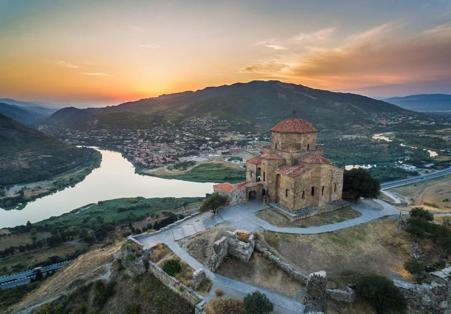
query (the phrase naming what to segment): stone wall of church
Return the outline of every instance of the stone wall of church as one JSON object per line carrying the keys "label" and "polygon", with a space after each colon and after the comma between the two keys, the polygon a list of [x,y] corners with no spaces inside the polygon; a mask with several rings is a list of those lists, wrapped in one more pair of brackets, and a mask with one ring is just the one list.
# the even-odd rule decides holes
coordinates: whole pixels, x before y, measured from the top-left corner
{"label": "stone wall of church", "polygon": [[295,152],[302,151],[312,150],[316,147],[317,139],[317,133],[306,133],[302,134],[296,133],[284,133],[272,132],[272,148],[276,150],[291,152]]}
{"label": "stone wall of church", "polygon": [[296,205],[295,202],[296,197],[295,184],[295,179],[291,177],[283,175],[281,175],[280,178],[280,182],[278,191],[278,200],[279,204],[288,209],[293,210],[294,210]]}
{"label": "stone wall of church", "polygon": [[[285,163],[285,161],[281,160],[263,160],[262,163],[262,170],[264,173],[264,178],[263,182],[270,200],[272,201],[276,201],[277,199],[276,188],[277,182],[277,178],[276,171],[279,167]],[[263,173],[262,176],[263,178]]]}

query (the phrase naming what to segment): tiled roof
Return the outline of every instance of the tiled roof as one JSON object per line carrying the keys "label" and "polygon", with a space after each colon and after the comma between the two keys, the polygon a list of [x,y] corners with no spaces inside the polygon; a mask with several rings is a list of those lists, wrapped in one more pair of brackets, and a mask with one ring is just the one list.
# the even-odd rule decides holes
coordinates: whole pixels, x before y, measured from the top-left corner
{"label": "tiled roof", "polygon": [[275,153],[265,153],[261,155],[262,160],[263,159],[272,160],[281,160],[284,158],[279,155]]}
{"label": "tiled roof", "polygon": [[278,173],[292,177],[295,177],[299,175],[305,171],[309,169],[310,168],[304,165],[296,165],[294,166],[283,166],[277,169],[277,171]]}
{"label": "tiled roof", "polygon": [[285,133],[308,133],[317,132],[317,130],[308,122],[301,119],[295,118],[289,118],[280,122],[274,126],[274,127],[270,130],[274,132]]}
{"label": "tiled roof", "polygon": [[312,164],[330,164],[330,162],[326,157],[322,156],[320,152],[315,152],[311,153],[301,157],[299,160],[299,162],[303,163]]}
{"label": "tiled roof", "polygon": [[247,163],[249,163],[257,165],[261,163],[261,158],[260,156],[256,156],[247,160]]}
{"label": "tiled roof", "polygon": [[213,186],[215,192],[216,191],[223,191],[229,193],[233,192],[237,187],[236,186],[236,185],[229,183],[221,183]]}

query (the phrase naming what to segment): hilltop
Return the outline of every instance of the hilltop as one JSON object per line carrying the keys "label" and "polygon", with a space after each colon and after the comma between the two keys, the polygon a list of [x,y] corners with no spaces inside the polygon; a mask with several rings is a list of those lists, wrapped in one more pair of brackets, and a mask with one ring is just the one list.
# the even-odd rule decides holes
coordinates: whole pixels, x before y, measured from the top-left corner
{"label": "hilltop", "polygon": [[426,121],[428,118],[385,102],[356,94],[332,92],[278,81],[253,81],[248,83],[239,83],[215,87],[210,87],[200,90],[171,94],[124,103],[117,106],[84,109],[68,108],[61,109],[44,122],[43,127],[51,129],[68,128],[83,130],[95,129],[126,128],[149,128],[156,124],[166,121],[179,121],[194,117],[213,117],[226,120],[241,128],[249,127],[264,130],[296,111],[297,115],[311,122],[319,129],[326,129],[345,130],[351,128],[366,128],[401,120],[408,118],[419,118]]}
{"label": "hilltop", "polygon": [[18,101],[13,99],[4,98],[0,98],[0,113],[8,117],[28,126],[35,126],[42,122],[53,113],[57,110],[49,108],[42,105],[29,102]]}

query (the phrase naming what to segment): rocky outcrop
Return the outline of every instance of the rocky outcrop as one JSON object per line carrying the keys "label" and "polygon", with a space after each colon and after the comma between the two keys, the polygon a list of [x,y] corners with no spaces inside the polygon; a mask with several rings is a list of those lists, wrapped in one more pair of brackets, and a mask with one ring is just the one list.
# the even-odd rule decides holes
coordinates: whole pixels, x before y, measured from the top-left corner
{"label": "rocky outcrop", "polygon": [[213,251],[211,255],[207,261],[207,266],[210,270],[215,271],[217,270],[227,255],[233,256],[239,259],[244,262],[248,262],[252,255],[254,250],[255,244],[255,238],[253,234],[246,231],[241,230],[237,230],[233,232],[227,231],[226,235],[214,242]]}
{"label": "rocky outcrop", "polygon": [[451,305],[451,282],[443,280],[443,282],[433,281],[429,284],[424,283],[422,284],[414,284],[399,280],[393,280],[394,284],[400,289],[407,301],[409,313],[429,313],[433,314],[446,313],[451,313],[450,307]]}
{"label": "rocky outcrop", "polygon": [[244,262],[248,262],[252,255],[254,250],[255,244],[255,239],[254,234],[241,230],[237,230],[234,232],[228,232],[228,254],[237,258]]}
{"label": "rocky outcrop", "polygon": [[350,303],[354,302],[355,298],[355,295],[354,290],[349,287],[344,288],[346,289],[327,289],[326,292],[329,297],[337,301],[342,302]]}
{"label": "rocky outcrop", "polygon": [[192,288],[195,290],[197,290],[201,284],[204,279],[206,279],[206,274],[203,268],[195,270],[192,277]]}
{"label": "rocky outcrop", "polygon": [[307,281],[306,288],[306,293],[303,304],[304,303],[306,307],[306,312],[325,312],[326,308],[327,298],[327,275],[325,271],[320,271],[309,274]]}
{"label": "rocky outcrop", "polygon": [[218,240],[214,242],[213,247],[213,251],[211,255],[207,261],[207,267],[212,271],[216,271],[216,270],[222,263],[225,257],[228,253],[228,237],[224,236]]}

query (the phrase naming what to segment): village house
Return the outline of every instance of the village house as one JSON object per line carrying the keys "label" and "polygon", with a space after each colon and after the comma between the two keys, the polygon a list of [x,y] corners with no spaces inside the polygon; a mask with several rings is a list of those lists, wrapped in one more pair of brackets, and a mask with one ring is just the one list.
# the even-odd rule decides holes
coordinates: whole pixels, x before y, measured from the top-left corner
{"label": "village house", "polygon": [[323,212],[331,211],[343,206],[342,196],[343,178],[343,169],[333,166],[328,159],[324,157],[322,147],[317,144],[317,131],[309,122],[293,117],[281,121],[271,129],[272,140],[271,145],[263,147],[259,155],[246,161],[246,182],[232,185],[228,183],[215,185],[214,190],[219,193],[228,197],[231,204],[252,200],[264,201],[290,218],[294,219],[308,217]]}

